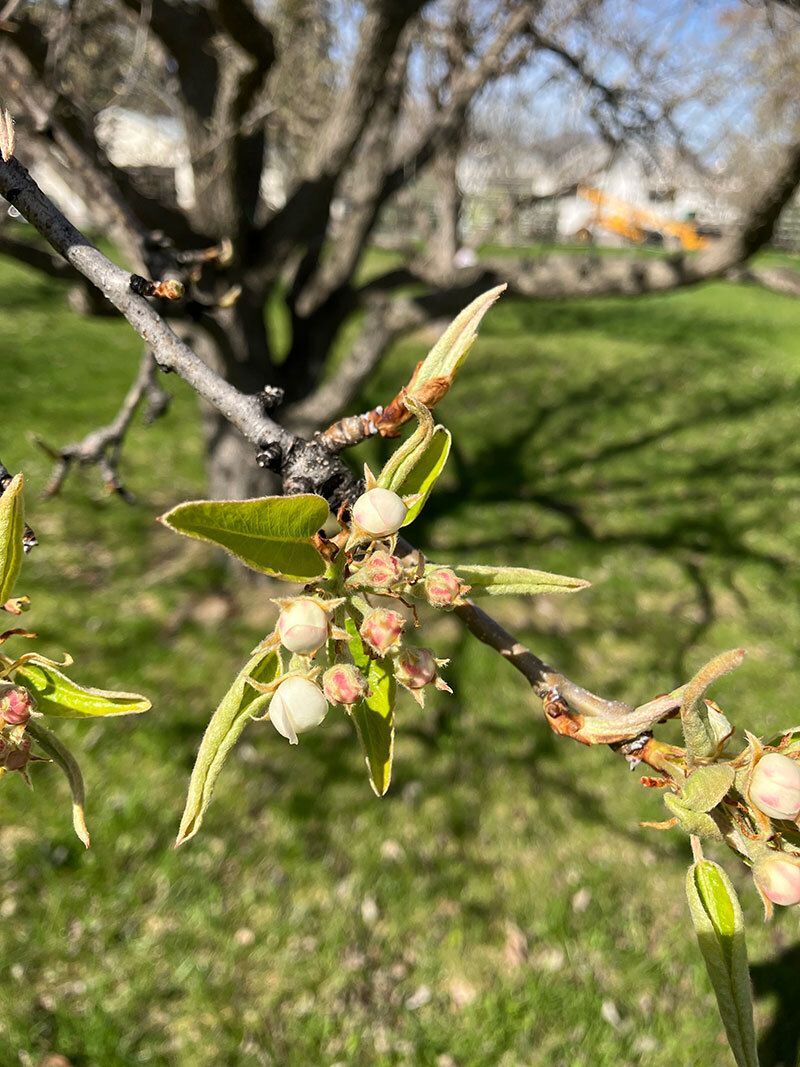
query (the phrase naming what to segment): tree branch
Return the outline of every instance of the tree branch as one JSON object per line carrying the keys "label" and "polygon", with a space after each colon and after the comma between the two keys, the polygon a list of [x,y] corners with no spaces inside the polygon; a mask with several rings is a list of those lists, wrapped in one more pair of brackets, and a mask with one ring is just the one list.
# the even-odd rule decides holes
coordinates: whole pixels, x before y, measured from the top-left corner
{"label": "tree branch", "polygon": [[259,450],[263,463],[281,474],[287,492],[311,491],[313,485],[333,502],[344,503],[356,492],[351,474],[338,458],[316,441],[304,442],[279,425],[266,414],[262,395],[244,395],[205,364],[185,342],[181,341],[151,305],[131,289],[132,275],[115,265],[75,228],[42,192],[27,171],[15,157],[6,163],[0,162],[0,192],[74,268],[95,285],[128,321],[150,349],[160,369],[177,373],[205,400],[213,406]]}
{"label": "tree branch", "polygon": [[[363,488],[352,473],[318,441],[304,441],[278,426],[265,413],[260,397],[243,395],[207,367],[170,329],[153,308],[130,290],[130,275],[113,264],[86,240],[44,195],[25,169],[13,158],[6,163],[0,162],[0,191],[74,267],[103,292],[148,344],[160,369],[175,371],[202,397],[217,407],[247,440],[268,451],[269,462],[282,472],[285,493],[313,491],[323,496],[334,510],[360,493]],[[637,708],[596,696],[545,664],[477,606],[469,602],[457,609],[460,617],[480,641],[498,650],[526,679],[543,702],[548,723],[554,731],[586,744],[610,743],[633,764],[643,761],[661,770],[664,746],[654,740],[648,729],[656,722],[678,713],[680,690]],[[400,551],[412,551],[407,544]]]}

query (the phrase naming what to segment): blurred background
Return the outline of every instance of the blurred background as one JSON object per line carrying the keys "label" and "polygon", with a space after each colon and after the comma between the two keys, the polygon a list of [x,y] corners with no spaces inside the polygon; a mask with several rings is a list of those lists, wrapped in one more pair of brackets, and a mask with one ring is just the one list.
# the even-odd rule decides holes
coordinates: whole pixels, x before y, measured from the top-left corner
{"label": "blurred background", "polygon": [[[17,118],[18,154],[71,219],[130,270],[183,280],[188,296],[169,311],[174,328],[242,389],[279,385],[286,396],[275,417],[306,432],[391,399],[450,317],[482,288],[509,280],[453,390],[436,412],[456,439],[447,470],[413,533],[437,561],[520,564],[590,578],[593,588],[574,597],[502,602],[495,614],[543,657],[594,691],[638,704],[681,683],[715,652],[744,645],[748,661],[713,694],[733,722],[764,733],[796,724],[800,601],[800,322],[797,80],[800,30],[795,4],[673,1],[411,3],[10,0],[0,11],[0,97]],[[251,454],[180,382],[156,377],[137,337],[4,206],[0,237],[1,459],[26,475],[28,517],[40,538],[20,581],[34,605],[26,620],[54,656],[69,648],[86,683],[148,693],[154,711],[130,720],[58,725],[85,769],[93,848],[86,854],[70,830],[67,791],[53,768],[33,767],[35,790],[4,778],[0,846],[0,1063],[55,1066],[190,1065],[654,1066],[732,1063],[684,906],[688,839],[639,827],[664,816],[663,803],[607,749],[586,749],[552,736],[523,680],[446,616],[433,631],[456,695],[433,694],[424,711],[401,699],[393,787],[381,801],[372,794],[350,723],[336,713],[292,750],[268,725],[252,724],[227,765],[200,835],[177,853],[171,849],[194,756],[207,719],[250,649],[274,624],[273,590],[231,573],[212,551],[169,534],[153,518],[183,499],[270,491]],[[798,916],[782,911],[768,928],[746,869],[720,854],[739,889],[748,925],[763,1067],[798,1063]],[[381,464],[390,445],[371,441],[346,457]],[[91,432],[114,423],[127,392],[129,417],[98,441]]]}

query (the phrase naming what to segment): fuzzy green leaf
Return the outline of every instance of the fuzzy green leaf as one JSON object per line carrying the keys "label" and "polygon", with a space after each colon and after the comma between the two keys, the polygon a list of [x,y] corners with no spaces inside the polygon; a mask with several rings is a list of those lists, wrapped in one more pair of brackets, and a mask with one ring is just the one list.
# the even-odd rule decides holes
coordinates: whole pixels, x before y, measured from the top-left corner
{"label": "fuzzy green leaf", "polygon": [[730,733],[730,725],[721,713],[707,706],[704,699],[706,691],[711,684],[740,665],[743,661],[745,654],[743,649],[735,649],[721,654],[702,667],[686,687],[681,706],[681,720],[686,747],[692,756],[699,757],[710,757],[716,754]]}
{"label": "fuzzy green leaf", "polygon": [[437,426],[423,454],[416,465],[402,483],[397,492],[402,496],[420,494],[419,499],[409,507],[403,526],[407,526],[416,519],[424,506],[445,466],[451,449],[451,433],[442,426]]}
{"label": "fuzzy green leaf", "polygon": [[708,812],[717,806],[733,785],[735,778],[735,770],[727,764],[715,764],[700,767],[694,771],[687,780],[683,788],[681,799],[684,804],[695,812]]}
{"label": "fuzzy green leaf", "polygon": [[694,810],[682,802],[679,798],[667,792],[664,796],[665,806],[678,821],[681,827],[686,833],[700,837],[721,841],[723,836],[719,828],[711,816],[704,812]]}
{"label": "fuzzy green leaf", "polygon": [[269,497],[243,501],[199,501],[182,503],[160,518],[161,522],[177,532],[221,547],[252,569],[289,581],[306,582],[321,575],[325,569],[325,561],[312,543],[312,537],[324,524],[329,514],[328,505],[322,497],[311,494],[283,497]]}
{"label": "fuzzy green leaf", "polygon": [[447,379],[451,381],[464,361],[476,339],[478,328],[483,317],[507,287],[503,284],[485,292],[478,297],[463,310],[459,314],[445,331],[427,355],[414,379],[411,391],[413,395],[418,395],[425,403],[425,391],[421,387],[433,379]]}
{"label": "fuzzy green leaf", "polygon": [[80,718],[146,713],[151,707],[150,701],[142,695],[118,691],[110,691],[80,686],[54,667],[43,663],[28,662],[14,671],[15,679],[19,679],[34,694],[38,709],[46,716],[65,718]]}
{"label": "fuzzy green leaf", "polygon": [[251,717],[261,712],[271,699],[270,695],[259,692],[247,683],[248,676],[264,684],[273,681],[279,672],[280,664],[276,653],[263,651],[255,654],[239,673],[211,717],[200,745],[190,780],[186,803],[176,841],[176,848],[195,835],[200,829],[204,814],[210,802],[216,781],[229,754]]}
{"label": "fuzzy green leaf", "polygon": [[61,741],[38,720],[32,718],[27,725],[27,731],[45,753],[60,767],[68,781],[72,796],[72,820],[75,833],[87,849],[91,846],[85,815],[85,788],[79,765],[72,754]]}
{"label": "fuzzy green leaf", "polygon": [[396,684],[388,660],[370,659],[364,648],[353,621],[348,618],[347,629],[350,634],[349,648],[354,662],[367,677],[371,695],[355,705],[351,712],[365,758],[373,791],[380,797],[385,795],[390,785],[394,750],[394,709],[396,694]]}
{"label": "fuzzy green leaf", "polygon": [[10,598],[20,570],[24,554],[23,543],[24,517],[24,509],[22,492],[24,483],[22,474],[17,474],[0,497],[0,607]]}
{"label": "fuzzy green leaf", "polygon": [[484,594],[496,596],[505,595],[530,595],[574,592],[589,587],[591,583],[581,579],[526,568],[473,565],[453,565],[455,573],[472,587],[472,596]]}
{"label": "fuzzy green leaf", "polygon": [[412,397],[405,397],[404,406],[417,418],[417,425],[414,431],[401,446],[392,453],[377,478],[378,486],[400,493],[400,487],[416,466],[426,451],[434,432],[434,423],[429,409]]}
{"label": "fuzzy green leaf", "polygon": [[724,870],[716,863],[703,859],[692,865],[687,873],[686,888],[690,912],[699,944],[715,994],[730,1046],[738,1067],[758,1067],[758,1060],[743,918],[736,894]]}

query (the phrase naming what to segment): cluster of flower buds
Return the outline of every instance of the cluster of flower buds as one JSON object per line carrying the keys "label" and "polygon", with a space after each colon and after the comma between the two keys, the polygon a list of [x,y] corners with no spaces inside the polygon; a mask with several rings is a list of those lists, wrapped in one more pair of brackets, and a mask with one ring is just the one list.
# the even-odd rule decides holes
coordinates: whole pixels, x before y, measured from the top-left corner
{"label": "cluster of flower buds", "polygon": [[[422,559],[406,562],[393,553],[396,535],[408,515],[408,504],[398,494],[375,485],[374,478],[368,478],[368,488],[354,504],[346,549],[347,563],[338,589],[347,594],[343,597],[330,596],[331,584],[310,585],[299,597],[274,600],[281,610],[274,630],[259,647],[259,651],[282,649],[293,655],[287,673],[282,673],[274,682],[262,684],[251,679],[252,685],[271,696],[266,717],[291,744],[297,744],[299,735],[322,723],[330,705],[340,705],[349,710],[371,695],[366,675],[350,661],[350,634],[335,624],[337,609],[349,599],[363,617],[358,630],[364,650],[371,656],[389,660],[396,681],[422,705],[428,685],[452,693],[437,671],[448,661],[436,659],[431,649],[404,647],[401,642],[409,620],[398,611],[370,605],[363,595],[389,596],[403,601],[408,594],[424,597],[431,606],[447,610],[459,605],[469,589],[450,568],[440,567],[425,570]],[[323,665],[312,668],[310,661],[319,654]]]}

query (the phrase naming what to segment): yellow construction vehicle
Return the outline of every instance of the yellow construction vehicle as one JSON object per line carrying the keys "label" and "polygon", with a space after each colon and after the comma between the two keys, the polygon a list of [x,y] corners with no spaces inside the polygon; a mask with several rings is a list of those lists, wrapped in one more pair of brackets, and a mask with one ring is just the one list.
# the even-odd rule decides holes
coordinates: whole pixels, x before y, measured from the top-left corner
{"label": "yellow construction vehicle", "polygon": [[595,205],[596,210],[593,224],[620,235],[633,243],[640,244],[647,243],[653,234],[677,239],[684,250],[694,251],[706,248],[709,239],[698,233],[695,223],[688,221],[683,222],[670,219],[643,208],[638,207],[594,187],[578,186],[578,195]]}

